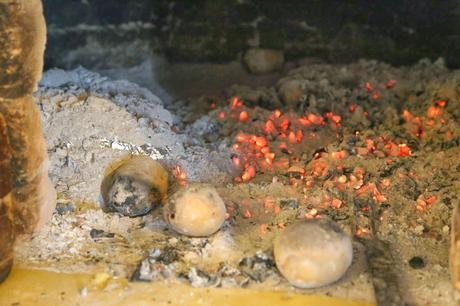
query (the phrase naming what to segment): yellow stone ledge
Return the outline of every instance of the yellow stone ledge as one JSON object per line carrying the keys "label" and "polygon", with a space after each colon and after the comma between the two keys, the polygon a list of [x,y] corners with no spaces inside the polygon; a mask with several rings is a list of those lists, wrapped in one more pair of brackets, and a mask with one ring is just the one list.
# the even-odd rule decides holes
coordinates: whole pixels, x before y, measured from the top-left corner
{"label": "yellow stone ledge", "polygon": [[180,305],[193,306],[197,305],[204,306],[229,306],[233,305],[242,306],[248,305],[265,306],[275,305],[298,306],[374,306],[366,302],[346,300],[316,295],[308,295],[280,292],[261,291],[246,289],[196,288],[192,288],[184,284],[128,282],[124,280],[111,279],[109,275],[104,273],[99,273],[95,275],[81,274],[70,274],[28,269],[16,268],[5,282],[0,285],[0,306],[25,306],[32,305],[36,306],[95,305],[123,306],[164,305],[173,306]]}

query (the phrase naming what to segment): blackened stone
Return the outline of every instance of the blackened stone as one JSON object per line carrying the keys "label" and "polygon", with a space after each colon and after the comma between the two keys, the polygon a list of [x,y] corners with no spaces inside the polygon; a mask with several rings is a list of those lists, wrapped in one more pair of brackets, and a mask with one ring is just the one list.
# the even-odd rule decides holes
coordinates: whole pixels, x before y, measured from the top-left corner
{"label": "blackened stone", "polygon": [[239,263],[239,267],[247,267],[252,268],[253,264],[253,259],[249,257],[246,257],[242,259]]}
{"label": "blackened stone", "polygon": [[424,268],[426,264],[425,265],[424,259],[418,256],[413,256],[409,261],[409,265],[414,269],[420,269]]}
{"label": "blackened stone", "polygon": [[91,238],[112,238],[116,235],[114,233],[106,232],[103,230],[95,229],[91,229],[90,234]]}
{"label": "blackened stone", "polygon": [[280,202],[280,204],[281,208],[285,209],[286,208],[293,209],[297,209],[299,207],[299,203],[298,203],[297,199],[291,198],[293,199],[282,199]]}
{"label": "blackened stone", "polygon": [[163,264],[168,265],[180,259],[180,257],[176,249],[172,247],[168,247],[164,249],[163,250],[160,255],[156,257],[156,261],[157,261]]}
{"label": "blackened stone", "polygon": [[62,215],[68,212],[71,212],[75,210],[75,206],[74,203],[60,203],[58,202],[56,206],[56,210],[58,214]]}
{"label": "blackened stone", "polygon": [[1,283],[7,278],[11,271],[13,265],[13,261],[11,258],[11,260],[7,262],[3,265],[0,268],[0,283]]}

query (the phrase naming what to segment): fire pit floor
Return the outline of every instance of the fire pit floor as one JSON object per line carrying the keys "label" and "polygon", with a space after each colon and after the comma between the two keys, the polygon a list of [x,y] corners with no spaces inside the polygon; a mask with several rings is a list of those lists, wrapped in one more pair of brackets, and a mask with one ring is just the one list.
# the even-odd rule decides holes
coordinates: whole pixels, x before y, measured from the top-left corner
{"label": "fire pit floor", "polygon": [[[225,288],[227,289],[192,288],[185,284],[175,284],[172,290],[169,283],[156,282],[152,283],[129,283],[129,290],[123,289],[128,287],[126,280],[109,280],[105,285],[109,290],[99,290],[91,275],[58,273],[40,270],[19,269],[13,271],[6,283],[0,287],[0,300],[3,304],[8,305],[20,302],[21,304],[42,306],[55,305],[74,305],[78,304],[91,305],[111,305],[115,306],[122,305],[168,305],[207,306],[220,305],[224,306],[239,305],[275,305],[298,306],[312,305],[319,306],[368,306],[372,304],[323,296],[298,294],[283,292],[270,292],[251,289]],[[86,285],[92,286],[92,290],[82,294],[80,288]],[[20,293],[27,282],[28,286],[28,294],[24,296]]]}
{"label": "fire pit floor", "polygon": [[[36,97],[43,113],[44,128],[52,164],[51,177],[59,193],[58,206],[50,223],[30,240],[17,246],[17,266],[71,273],[92,273],[96,281],[82,284],[80,294],[94,294],[94,282],[105,292],[116,290],[110,286],[114,279],[126,279],[123,288],[136,288],[134,282],[183,283],[196,287],[245,288],[272,291],[293,292],[335,297],[372,303],[386,301],[411,305],[455,305],[454,293],[450,282],[448,263],[451,212],[458,199],[460,157],[460,72],[446,69],[441,60],[434,63],[423,61],[411,67],[394,68],[378,62],[364,61],[355,64],[340,66],[319,64],[296,67],[272,87],[254,88],[235,86],[229,88],[227,97],[204,97],[188,103],[168,105],[166,110],[159,99],[146,90],[126,81],[112,81],[83,69],[68,72],[56,70],[46,73]],[[173,173],[179,168],[189,180],[214,184],[227,206],[228,218],[219,232],[207,238],[190,238],[176,234],[162,221],[160,209],[138,219],[102,212],[99,202],[99,188],[104,168],[111,162],[127,153],[145,154],[162,161]],[[336,221],[353,237],[354,256],[352,266],[341,280],[329,287],[306,290],[295,289],[277,272],[272,253],[273,237],[299,218],[328,217]]]}

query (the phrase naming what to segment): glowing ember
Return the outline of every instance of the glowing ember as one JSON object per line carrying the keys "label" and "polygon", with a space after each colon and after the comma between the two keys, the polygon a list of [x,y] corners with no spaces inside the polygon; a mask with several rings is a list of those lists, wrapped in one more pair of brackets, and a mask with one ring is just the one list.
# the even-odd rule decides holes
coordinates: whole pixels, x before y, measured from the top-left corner
{"label": "glowing ember", "polygon": [[237,156],[233,156],[232,159],[233,164],[238,167],[241,165],[241,161],[240,160]]}
{"label": "glowing ember", "polygon": [[249,117],[248,113],[247,111],[243,111],[241,112],[240,112],[239,116],[239,120],[242,122],[246,121]]}
{"label": "glowing ember", "polygon": [[331,119],[333,119],[331,120],[338,124],[340,123],[342,119],[341,116],[335,115],[333,115]]}
{"label": "glowing ember", "polygon": [[176,165],[174,169],[173,170],[173,175],[175,176],[176,180],[179,184],[183,186],[187,186],[188,182],[187,180],[187,176],[186,174],[179,165]]}
{"label": "glowing ember", "polygon": [[277,131],[275,126],[272,120],[267,120],[267,122],[265,124],[264,129],[265,133],[274,135],[277,134]]}
{"label": "glowing ember", "polygon": [[237,97],[233,97],[231,100],[231,110],[235,110],[235,109],[243,106],[244,105],[242,101]]}
{"label": "glowing ember", "polygon": [[441,107],[445,107],[446,103],[446,101],[442,100],[438,100],[434,103],[437,103],[435,104]]}
{"label": "glowing ember", "polygon": [[386,84],[385,87],[389,89],[389,88],[393,88],[397,83],[397,80],[391,79],[393,80],[389,80]]}
{"label": "glowing ember", "polygon": [[389,179],[385,178],[386,179],[382,179],[381,182],[382,186],[387,187],[389,187],[391,183],[391,181]]}
{"label": "glowing ember", "polygon": [[338,209],[342,207],[343,203],[341,200],[334,198],[331,203],[334,208]]}
{"label": "glowing ember", "polygon": [[258,147],[266,147],[268,144],[268,142],[266,138],[264,137],[255,137],[253,138],[255,143]]}
{"label": "glowing ember", "polygon": [[370,230],[368,228],[362,227],[358,227],[356,230],[356,236],[361,237],[366,236],[364,235],[370,234]]}
{"label": "glowing ember", "polygon": [[252,218],[253,215],[252,214],[250,210],[246,209],[243,214],[243,217],[247,219]]}
{"label": "glowing ember", "polygon": [[398,156],[408,156],[412,154],[411,149],[405,144],[400,144],[399,146],[398,144],[399,150]]}
{"label": "glowing ember", "polygon": [[243,182],[246,182],[250,180],[255,176],[256,172],[255,167],[251,165],[247,166],[241,178]]}
{"label": "glowing ember", "polygon": [[297,143],[297,139],[295,134],[292,130],[289,134],[288,138],[290,143]]}
{"label": "glowing ember", "polygon": [[416,210],[422,212],[426,211],[428,207],[436,202],[437,198],[435,195],[427,196],[422,194],[422,195],[419,196],[416,201]]}
{"label": "glowing ember", "polygon": [[259,232],[260,236],[262,236],[266,234],[268,227],[268,225],[266,224],[260,224],[259,227]]}
{"label": "glowing ember", "polygon": [[441,115],[442,111],[442,109],[438,107],[434,106],[432,106],[428,108],[427,112],[427,116],[431,118],[437,117]]}
{"label": "glowing ember", "polygon": [[371,97],[373,100],[377,100],[380,99],[381,95],[380,92],[374,92]]}
{"label": "glowing ember", "polygon": [[318,213],[317,209],[311,209],[309,212],[305,213],[304,217],[308,219],[317,218],[319,218],[320,217]]}
{"label": "glowing ember", "polygon": [[[236,154],[231,157],[232,163],[242,171],[235,178],[235,182],[242,183],[249,182],[260,173],[271,174],[273,183],[289,184],[294,190],[303,192],[302,196],[306,204],[311,199],[308,192],[316,186],[335,189],[335,192],[351,192],[357,196],[368,197],[377,203],[387,202],[387,196],[381,191],[391,187],[390,178],[370,181],[364,168],[350,166],[351,159],[358,155],[361,159],[381,159],[386,165],[392,165],[397,158],[403,158],[413,155],[412,148],[400,138],[394,139],[385,134],[367,137],[359,131],[354,132],[352,143],[357,143],[353,148],[338,142],[338,151],[331,151],[329,147],[313,152],[311,156],[302,152],[313,142],[318,141],[325,131],[333,133],[338,141],[344,137],[342,127],[351,117],[350,113],[340,114],[328,110],[322,115],[308,111],[302,114],[290,112],[282,112],[278,109],[271,112],[245,106],[242,100],[234,96],[222,111],[215,113],[221,121],[238,123],[241,128],[235,135],[232,147]],[[437,100],[428,108],[425,116],[413,114],[406,108],[402,113],[407,128],[418,137],[423,137],[429,128],[435,128],[447,123],[442,112],[447,103],[443,100]],[[388,94],[385,90],[393,88],[398,83],[393,78],[385,83],[375,84],[366,81],[363,86],[369,94],[367,101],[386,98]],[[330,196],[325,196],[315,203],[318,208],[332,207],[341,210],[344,206],[343,200]],[[369,112],[355,113],[362,101],[348,104],[348,109],[356,121],[356,116],[368,116]],[[280,211],[280,207],[270,199],[263,203],[265,213]],[[433,202],[432,198],[422,197],[417,202],[419,210],[423,210]],[[315,218],[319,216],[317,210],[314,208],[305,214],[305,218]],[[357,228],[357,236],[369,233],[369,229],[365,227]],[[243,218],[252,218],[253,212],[247,209],[242,212]],[[268,227],[262,223],[260,231],[263,235]],[[363,212],[369,212],[369,205],[358,209]],[[361,104],[360,109],[365,107]]]}
{"label": "glowing ember", "polygon": [[331,156],[335,159],[343,159],[347,157],[347,152],[343,150],[342,151],[334,152],[331,153]]}
{"label": "glowing ember", "polygon": [[373,85],[369,82],[365,82],[364,86],[368,92],[372,92],[373,90]]}
{"label": "glowing ember", "polygon": [[403,116],[406,122],[407,121],[411,121],[413,117],[411,113],[406,109],[403,112]]}

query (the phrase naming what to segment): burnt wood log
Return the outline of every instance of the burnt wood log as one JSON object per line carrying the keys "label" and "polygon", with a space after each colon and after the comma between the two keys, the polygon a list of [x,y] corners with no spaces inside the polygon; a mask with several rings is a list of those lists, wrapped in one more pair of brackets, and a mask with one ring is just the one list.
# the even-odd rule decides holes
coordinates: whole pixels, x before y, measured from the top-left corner
{"label": "burnt wood log", "polygon": [[459,205],[460,207],[460,202],[457,202],[452,215],[451,241],[450,252],[450,268],[452,283],[455,289],[460,290],[460,210]]}
{"label": "burnt wood log", "polygon": [[31,95],[35,89],[42,72],[44,48],[46,37],[46,29],[40,0],[0,0],[0,137],[0,281],[6,277],[12,265],[14,241],[18,238],[28,236],[48,219],[54,207],[56,194],[48,176],[48,162],[45,144],[42,133],[40,113]]}

